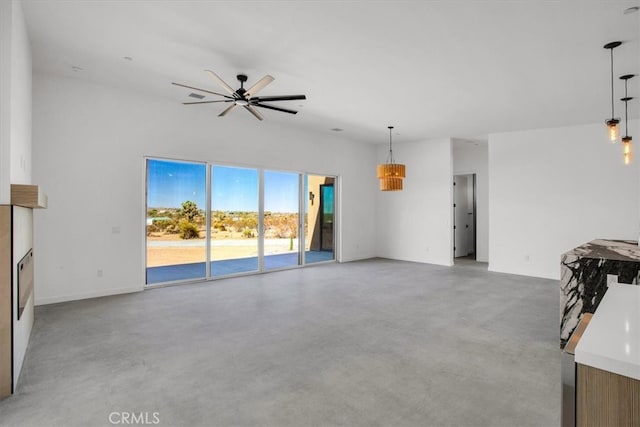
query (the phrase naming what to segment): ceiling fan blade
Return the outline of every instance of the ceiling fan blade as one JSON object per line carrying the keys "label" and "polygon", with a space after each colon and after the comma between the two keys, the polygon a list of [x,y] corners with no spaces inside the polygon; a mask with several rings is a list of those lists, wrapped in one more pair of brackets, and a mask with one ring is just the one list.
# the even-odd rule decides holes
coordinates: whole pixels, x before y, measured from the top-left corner
{"label": "ceiling fan blade", "polygon": [[212,71],[208,69],[204,71],[206,72],[215,80],[231,95],[235,98],[237,97],[235,90],[234,90],[225,82],[217,75]]}
{"label": "ceiling fan blade", "polygon": [[222,94],[220,93],[214,92],[199,88],[186,85],[178,83],[172,82],[172,84],[178,86],[195,90],[207,93],[225,97],[228,98],[232,98],[227,95]]}
{"label": "ceiling fan blade", "polygon": [[232,110],[238,105],[234,103],[231,105],[218,115],[218,117],[222,117],[229,113]]}
{"label": "ceiling fan blade", "polygon": [[214,103],[225,102],[232,102],[234,101],[230,99],[228,100],[222,100],[204,101],[188,102],[184,102],[181,104],[185,105],[202,104]]}
{"label": "ceiling fan blade", "polygon": [[277,101],[298,100],[303,100],[307,99],[305,95],[286,95],[282,96],[274,96],[256,97],[252,98],[252,101]]}
{"label": "ceiling fan blade", "polygon": [[259,91],[261,90],[273,81],[274,79],[271,75],[266,75],[245,92],[245,97],[249,98],[254,95]]}
{"label": "ceiling fan blade", "polygon": [[252,103],[251,105],[256,107],[260,107],[274,110],[288,113],[293,114],[297,114],[297,111],[279,107],[272,106],[272,105],[257,103]]}
{"label": "ceiling fan blade", "polygon": [[257,119],[261,121],[263,120],[263,116],[254,108],[250,105],[245,105],[244,108],[246,109],[254,115]]}

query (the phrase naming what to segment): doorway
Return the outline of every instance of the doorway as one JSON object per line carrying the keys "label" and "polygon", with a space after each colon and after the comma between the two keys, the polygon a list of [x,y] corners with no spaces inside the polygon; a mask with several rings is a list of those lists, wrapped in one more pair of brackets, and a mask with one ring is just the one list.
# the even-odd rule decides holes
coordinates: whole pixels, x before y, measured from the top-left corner
{"label": "doorway", "polygon": [[463,175],[455,175],[453,179],[453,188],[454,198],[453,211],[454,259],[463,259],[461,258],[476,260],[476,174],[465,174]]}
{"label": "doorway", "polygon": [[308,199],[305,205],[305,263],[312,263],[335,260],[334,243],[334,216],[335,206],[334,189],[335,177],[320,175],[307,175],[305,178],[305,194],[308,194]]}

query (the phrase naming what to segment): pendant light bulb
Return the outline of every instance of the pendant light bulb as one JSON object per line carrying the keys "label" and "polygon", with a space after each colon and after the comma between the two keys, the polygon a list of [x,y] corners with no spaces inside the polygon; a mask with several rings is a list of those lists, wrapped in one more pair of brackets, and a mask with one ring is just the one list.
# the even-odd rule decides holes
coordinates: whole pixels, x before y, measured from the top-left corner
{"label": "pendant light bulb", "polygon": [[623,137],[622,140],[623,148],[624,164],[628,166],[631,162],[632,158],[632,137]]}
{"label": "pendant light bulb", "polygon": [[619,138],[619,120],[615,119],[610,119],[605,122],[607,126],[609,140],[613,143],[616,143]]}

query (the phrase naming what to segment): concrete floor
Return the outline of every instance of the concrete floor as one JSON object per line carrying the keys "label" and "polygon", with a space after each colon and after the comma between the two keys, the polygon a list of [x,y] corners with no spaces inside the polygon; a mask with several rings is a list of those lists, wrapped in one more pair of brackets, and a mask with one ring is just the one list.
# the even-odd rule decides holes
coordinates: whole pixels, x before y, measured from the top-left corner
{"label": "concrete floor", "polygon": [[139,293],[37,307],[36,322],[17,394],[0,402],[0,426],[81,426],[108,425],[111,412],[147,413],[151,423],[155,411],[160,425],[215,426],[549,426],[560,424],[559,294],[557,281],[486,272],[486,264],[472,263],[447,267],[378,259],[342,264],[329,264],[200,284],[154,289]]}

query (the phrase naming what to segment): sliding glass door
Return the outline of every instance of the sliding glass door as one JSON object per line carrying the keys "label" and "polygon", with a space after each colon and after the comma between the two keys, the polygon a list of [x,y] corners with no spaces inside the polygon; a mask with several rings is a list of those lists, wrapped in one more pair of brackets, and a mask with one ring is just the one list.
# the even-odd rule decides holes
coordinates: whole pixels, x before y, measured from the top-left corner
{"label": "sliding glass door", "polygon": [[159,159],[147,159],[146,216],[146,284],[153,284],[206,279],[295,267],[300,265],[334,260],[334,214],[335,210],[334,177],[241,167]]}
{"label": "sliding glass door", "polygon": [[334,217],[335,205],[334,188],[335,178],[329,176],[309,175],[305,175],[305,192],[308,196],[305,206],[305,264],[334,260]]}
{"label": "sliding glass door", "polygon": [[146,283],[150,284],[183,280],[201,279],[206,277],[206,252],[205,247],[206,199],[207,169],[206,164],[198,163],[147,159],[146,230]]}
{"label": "sliding glass door", "polygon": [[210,244],[211,276],[219,276],[258,271],[259,267],[258,225],[259,201],[258,193],[259,189],[258,170],[253,169],[213,165],[211,175],[212,179],[211,190],[212,203],[211,210]]}
{"label": "sliding glass door", "polygon": [[299,188],[300,175],[296,173],[272,171],[264,171],[264,207],[263,211],[264,231],[263,235],[264,249],[263,265],[265,270],[289,267],[299,265],[301,261],[298,236],[300,227],[299,222]]}

